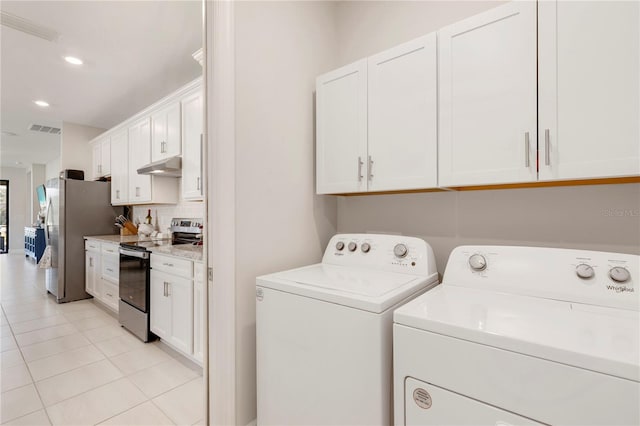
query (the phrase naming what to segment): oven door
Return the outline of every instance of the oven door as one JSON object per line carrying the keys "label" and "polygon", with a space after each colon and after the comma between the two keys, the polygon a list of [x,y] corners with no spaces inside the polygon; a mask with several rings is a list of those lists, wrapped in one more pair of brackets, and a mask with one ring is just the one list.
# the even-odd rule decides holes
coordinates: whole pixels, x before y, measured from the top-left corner
{"label": "oven door", "polygon": [[135,250],[120,247],[119,284],[120,299],[124,302],[146,313],[148,312],[149,298],[150,267],[149,252],[145,251]]}

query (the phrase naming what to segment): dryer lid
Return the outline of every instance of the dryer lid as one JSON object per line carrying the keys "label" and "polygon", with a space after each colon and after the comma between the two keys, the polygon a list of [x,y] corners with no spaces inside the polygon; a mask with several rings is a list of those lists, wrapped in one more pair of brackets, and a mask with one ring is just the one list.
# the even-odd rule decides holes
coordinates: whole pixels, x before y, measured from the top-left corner
{"label": "dryer lid", "polygon": [[394,323],[516,352],[608,374],[640,382],[640,317],[637,311],[605,307],[446,285],[442,285],[394,311]]}
{"label": "dryer lid", "polygon": [[437,274],[428,277],[373,270],[365,268],[359,268],[325,264],[323,263],[277,273],[257,278],[257,285],[335,303],[376,313],[382,312],[397,303],[437,280]]}

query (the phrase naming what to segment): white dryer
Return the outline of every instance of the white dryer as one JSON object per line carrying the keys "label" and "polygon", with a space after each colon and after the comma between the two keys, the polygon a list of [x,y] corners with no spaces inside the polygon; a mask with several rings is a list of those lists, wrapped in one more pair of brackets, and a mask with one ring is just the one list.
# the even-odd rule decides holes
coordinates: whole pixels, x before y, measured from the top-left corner
{"label": "white dryer", "polygon": [[639,256],[622,254],[547,248],[484,246],[461,246],[452,251],[444,275],[443,284],[396,310],[394,316],[394,381],[396,425],[494,425],[503,424],[640,425],[640,319]]}
{"label": "white dryer", "polygon": [[423,240],[411,237],[367,234],[339,234],[332,238],[323,256],[322,263],[259,277],[256,290],[257,380],[257,425],[388,425],[392,423],[392,314],[394,309],[437,284],[438,278],[432,248]]}

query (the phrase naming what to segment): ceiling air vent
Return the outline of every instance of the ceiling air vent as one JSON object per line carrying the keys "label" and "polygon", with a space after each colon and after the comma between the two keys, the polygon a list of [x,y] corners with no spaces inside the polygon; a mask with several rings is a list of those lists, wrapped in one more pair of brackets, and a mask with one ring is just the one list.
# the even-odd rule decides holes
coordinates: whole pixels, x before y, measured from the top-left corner
{"label": "ceiling air vent", "polygon": [[29,130],[39,132],[47,133],[57,135],[61,133],[61,129],[56,127],[40,125],[36,124],[32,124],[29,128]]}
{"label": "ceiling air vent", "polygon": [[43,26],[16,15],[11,14],[4,11],[0,11],[0,22],[1,24],[14,29],[40,38],[52,42],[56,42],[60,35],[54,30]]}

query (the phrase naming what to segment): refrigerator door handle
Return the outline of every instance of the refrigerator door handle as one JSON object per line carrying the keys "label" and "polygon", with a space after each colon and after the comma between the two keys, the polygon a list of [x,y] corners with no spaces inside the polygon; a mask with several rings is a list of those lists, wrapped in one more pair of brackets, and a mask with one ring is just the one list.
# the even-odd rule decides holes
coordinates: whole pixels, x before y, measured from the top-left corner
{"label": "refrigerator door handle", "polygon": [[49,197],[48,202],[48,204],[46,209],[45,220],[45,245],[49,245],[50,243],[50,234],[49,227],[50,223],[49,222],[51,207],[51,200]]}

